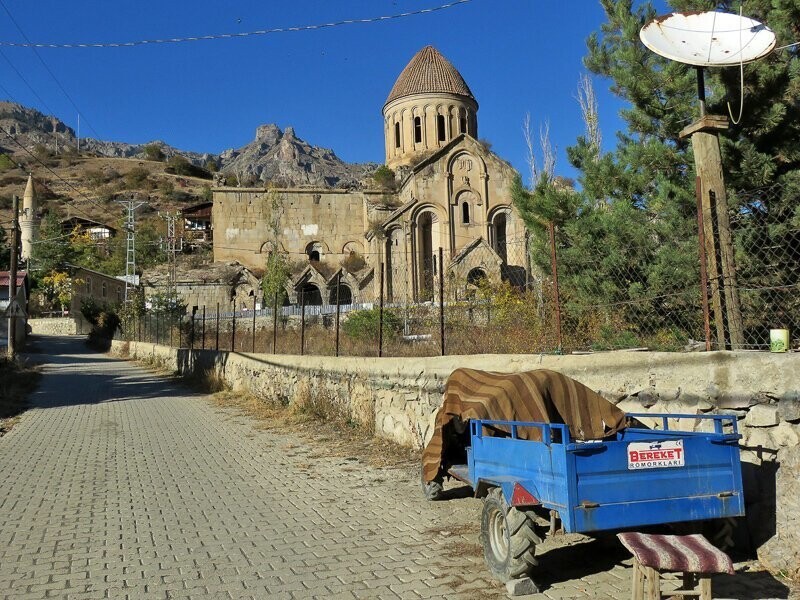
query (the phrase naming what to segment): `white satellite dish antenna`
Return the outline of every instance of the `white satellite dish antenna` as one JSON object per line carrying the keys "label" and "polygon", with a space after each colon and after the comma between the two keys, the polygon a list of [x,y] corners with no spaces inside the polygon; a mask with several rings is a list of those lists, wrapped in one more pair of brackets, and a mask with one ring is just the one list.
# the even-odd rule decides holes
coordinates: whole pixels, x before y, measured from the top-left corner
{"label": "white satellite dish antenna", "polygon": [[640,30],[640,38],[644,45],[654,52],[669,59],[686,64],[702,67],[732,66],[757,60],[769,54],[776,46],[776,35],[767,26],[756,20],[736,14],[714,11],[699,13],[673,13],[652,19]]}

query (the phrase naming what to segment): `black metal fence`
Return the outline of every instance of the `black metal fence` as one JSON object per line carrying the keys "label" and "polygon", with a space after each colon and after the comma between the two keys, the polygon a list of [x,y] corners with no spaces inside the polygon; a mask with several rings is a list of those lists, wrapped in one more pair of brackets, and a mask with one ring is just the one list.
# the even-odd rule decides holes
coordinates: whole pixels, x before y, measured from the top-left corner
{"label": "black metal fence", "polygon": [[[599,238],[596,251],[577,251],[575,240],[552,227],[549,239],[504,241],[475,255],[474,264],[458,267],[437,247],[414,268],[384,260],[366,287],[340,295],[341,277],[328,283],[330,289],[306,293],[301,289],[294,305],[277,306],[277,297],[264,301],[271,306],[201,307],[192,315],[177,316],[153,311],[140,316],[121,337],[187,348],[264,353],[369,356],[428,356],[441,354],[582,352],[636,348],[671,351],[736,348],[768,350],[771,329],[800,330],[800,221],[768,210],[786,199],[786,189],[776,188],[732,196],[730,230],[735,258],[735,277],[707,266],[715,264],[700,242],[696,224],[673,238],[616,240],[614,253],[603,246],[613,242]],[[724,287],[737,305],[716,306],[714,294]],[[338,297],[346,298],[347,304],[336,304]],[[734,325],[739,333],[730,338]]]}

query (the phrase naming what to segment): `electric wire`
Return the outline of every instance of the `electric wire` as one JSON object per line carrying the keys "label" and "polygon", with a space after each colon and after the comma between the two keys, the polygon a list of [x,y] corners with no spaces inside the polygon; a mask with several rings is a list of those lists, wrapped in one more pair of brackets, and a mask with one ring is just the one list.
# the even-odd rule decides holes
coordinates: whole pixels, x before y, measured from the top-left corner
{"label": "electric wire", "polygon": [[[743,114],[744,98],[744,71],[742,32],[742,28],[739,29],[740,61],[740,105],[738,118],[734,118],[731,108],[730,102],[726,102],[729,115],[733,124],[737,125],[741,122]],[[743,1],[740,1],[740,8],[739,13],[740,19],[742,19],[743,7]]]}
{"label": "electric wire", "polygon": [[[91,203],[108,215],[112,214],[107,208],[95,200],[91,199],[84,193],[69,182],[63,178],[26,147],[22,144],[3,127],[0,127],[0,132],[19,147],[32,158],[65,185],[77,193],[85,198],[85,200]],[[88,218],[92,218],[85,211],[81,210]],[[69,205],[74,208],[77,203],[74,202]]]}
{"label": "electric wire", "polygon": [[[85,116],[50,68],[41,56],[36,47],[30,47],[42,65],[56,84],[73,107],[83,119],[87,126],[95,135],[99,139],[99,134],[88,121]],[[26,42],[30,43],[29,39],[3,1],[4,0],[0,0],[0,5],[6,13],[11,21],[25,40]]]}
{"label": "electric wire", "polygon": [[122,42],[64,43],[41,43],[0,41],[0,46],[11,47],[63,49],[86,48],[110,48],[131,47],[158,44],[169,44],[262,36],[271,34],[317,30],[347,25],[362,24],[394,20],[414,16],[433,13],[453,8],[470,2],[473,0],[456,0],[443,5],[388,15],[358,19],[349,19],[319,24],[306,25],[287,27],[281,27],[245,32],[228,33],[157,39],[150,39]]}
{"label": "electric wire", "polygon": [[[2,50],[0,48],[0,55],[23,82],[30,91],[39,101],[44,108],[51,114],[55,114],[54,112],[28,82],[27,80],[14,65]],[[8,94],[9,98],[12,98],[11,94]]]}

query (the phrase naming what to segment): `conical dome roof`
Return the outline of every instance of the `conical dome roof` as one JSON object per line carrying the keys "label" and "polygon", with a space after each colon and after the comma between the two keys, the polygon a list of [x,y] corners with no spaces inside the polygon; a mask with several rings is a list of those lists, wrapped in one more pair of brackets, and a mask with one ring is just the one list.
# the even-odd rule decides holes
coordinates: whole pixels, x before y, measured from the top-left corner
{"label": "conical dome roof", "polygon": [[445,93],[465,96],[475,101],[474,96],[458,70],[434,47],[429,45],[420,50],[411,60],[398,77],[386,101],[387,104],[399,98],[417,94]]}

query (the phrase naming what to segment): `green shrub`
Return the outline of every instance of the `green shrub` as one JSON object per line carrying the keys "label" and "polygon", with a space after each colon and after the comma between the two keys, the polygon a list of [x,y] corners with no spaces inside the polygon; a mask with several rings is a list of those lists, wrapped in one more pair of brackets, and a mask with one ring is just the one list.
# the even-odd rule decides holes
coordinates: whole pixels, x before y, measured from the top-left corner
{"label": "green shrub", "polygon": [[149,178],[149,172],[146,168],[139,166],[133,168],[126,174],[125,179],[127,185],[131,188],[141,187]]}
{"label": "green shrub", "polygon": [[375,171],[372,176],[372,178],[376,185],[384,189],[392,190],[396,188],[395,171],[384,165],[380,165]]}
{"label": "green shrub", "polygon": [[[347,319],[342,325],[342,329],[347,336],[362,341],[377,340],[379,329],[380,313],[379,309],[366,310],[356,311],[350,314]],[[391,310],[384,310],[383,319],[383,331],[384,339],[388,341],[398,336],[403,331],[403,322],[401,317],[395,312]]]}
{"label": "green shrub", "polygon": [[207,179],[211,179],[212,177],[211,173],[205,168],[194,165],[184,157],[179,155],[175,155],[169,159],[164,171],[167,173],[185,176]]}

